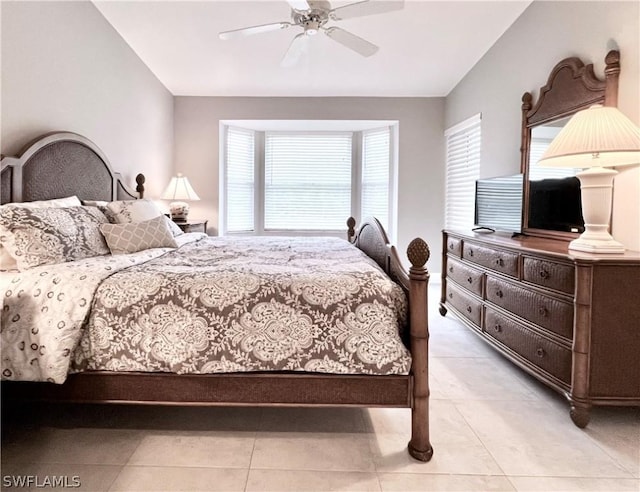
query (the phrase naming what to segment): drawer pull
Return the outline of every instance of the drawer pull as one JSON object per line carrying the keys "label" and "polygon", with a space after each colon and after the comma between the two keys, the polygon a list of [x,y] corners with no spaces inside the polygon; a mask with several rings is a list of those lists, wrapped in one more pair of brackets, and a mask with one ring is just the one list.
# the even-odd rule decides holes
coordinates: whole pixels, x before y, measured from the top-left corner
{"label": "drawer pull", "polygon": [[539,348],[536,350],[536,354],[539,358],[543,358],[546,354],[546,353],[543,348]]}
{"label": "drawer pull", "polygon": [[452,250],[454,249],[454,245],[453,243],[449,243],[449,249]]}
{"label": "drawer pull", "polygon": [[541,270],[540,273],[540,277],[543,279],[548,279],[550,276],[549,272],[545,270]]}
{"label": "drawer pull", "polygon": [[450,292],[449,294],[449,298],[452,299],[453,297],[453,293]]}
{"label": "drawer pull", "polygon": [[453,273],[454,268],[452,267],[454,266],[450,266],[449,268],[449,272],[452,273]]}
{"label": "drawer pull", "polygon": [[467,280],[469,284],[472,284],[473,280],[473,278],[472,277],[468,277]]}
{"label": "drawer pull", "polygon": [[495,260],[495,262],[496,266],[503,267],[504,265],[504,260],[501,258],[499,258]]}
{"label": "drawer pull", "polygon": [[503,298],[503,292],[501,290],[497,290],[499,291],[496,291],[496,296],[499,298]]}
{"label": "drawer pull", "polygon": [[547,317],[548,315],[548,311],[544,306],[540,306],[538,310],[539,315],[543,317]]}
{"label": "drawer pull", "polygon": [[499,332],[498,333],[502,331],[502,328],[500,324],[496,324],[494,327],[495,332]]}
{"label": "drawer pull", "polygon": [[473,257],[474,255],[474,251],[471,249],[469,249],[469,256]]}
{"label": "drawer pull", "polygon": [[472,308],[471,306],[467,306],[467,312],[470,313],[472,312]]}

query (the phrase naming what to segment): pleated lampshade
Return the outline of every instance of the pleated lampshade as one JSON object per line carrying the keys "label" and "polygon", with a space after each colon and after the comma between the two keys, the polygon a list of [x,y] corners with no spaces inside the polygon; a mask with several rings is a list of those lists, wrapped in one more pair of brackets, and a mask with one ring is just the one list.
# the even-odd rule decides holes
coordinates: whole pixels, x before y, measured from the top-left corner
{"label": "pleated lampshade", "polygon": [[539,162],[540,166],[578,168],[601,167],[612,167],[636,164],[640,164],[640,129],[634,123],[615,107],[607,107],[600,105],[594,105],[587,109],[577,112],[562,129],[554,139],[545,152]]}

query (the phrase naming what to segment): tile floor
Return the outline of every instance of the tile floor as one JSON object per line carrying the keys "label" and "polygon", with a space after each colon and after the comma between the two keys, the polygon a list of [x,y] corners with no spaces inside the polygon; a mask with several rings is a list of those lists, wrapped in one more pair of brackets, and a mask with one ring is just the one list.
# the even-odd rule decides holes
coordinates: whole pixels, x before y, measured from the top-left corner
{"label": "tile floor", "polygon": [[104,491],[216,490],[227,491],[287,490],[448,491],[640,491],[640,410],[631,408],[595,408],[586,431],[572,425],[565,400],[501,358],[449,315],[443,319],[437,312],[439,285],[431,286],[431,438],[436,454],[426,465],[412,460],[405,451],[410,431],[410,411],[403,409],[203,408],[66,405],[3,409],[2,448],[2,486],[7,485],[7,477],[22,475],[80,477],[81,490]]}

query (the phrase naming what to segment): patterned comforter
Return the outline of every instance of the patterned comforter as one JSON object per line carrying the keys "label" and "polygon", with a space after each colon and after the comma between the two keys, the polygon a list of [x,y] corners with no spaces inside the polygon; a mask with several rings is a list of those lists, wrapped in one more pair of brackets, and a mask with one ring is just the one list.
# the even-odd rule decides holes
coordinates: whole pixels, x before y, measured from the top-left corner
{"label": "patterned comforter", "polygon": [[[332,238],[211,238],[207,237],[153,258],[116,267],[96,283],[92,302],[78,328],[69,332],[59,356],[66,357],[66,371],[102,370],[189,373],[214,373],[275,370],[367,374],[408,374],[411,358],[399,335],[406,319],[407,302],[403,291],[382,272],[373,261],[346,241]],[[18,315],[28,317],[55,301],[40,298],[34,307],[32,295],[27,303],[15,303],[15,286],[7,300],[11,306],[2,313],[3,369],[10,369],[11,375],[3,373],[6,379],[23,379],[19,365],[10,367],[10,357],[5,359],[5,344],[9,342],[7,354],[20,350],[24,337],[5,337],[5,322]],[[59,368],[52,374],[42,366],[52,361],[40,358],[36,363],[41,371],[31,371],[27,379],[63,382],[66,374]],[[56,316],[47,323],[47,330],[55,330],[63,320],[58,309]],[[31,339],[34,328],[25,325]],[[74,304],[79,304],[77,294],[72,294]]]}

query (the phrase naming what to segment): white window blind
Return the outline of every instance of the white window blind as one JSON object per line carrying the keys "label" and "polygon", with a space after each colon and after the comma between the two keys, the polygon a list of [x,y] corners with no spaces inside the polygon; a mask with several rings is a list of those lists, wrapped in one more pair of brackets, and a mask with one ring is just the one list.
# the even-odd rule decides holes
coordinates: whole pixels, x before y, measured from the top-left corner
{"label": "white window blind", "polygon": [[479,178],[481,143],[481,116],[478,114],[449,129],[445,132],[446,144],[446,184],[445,207],[445,228],[472,228],[474,220],[475,194],[475,181]]}
{"label": "white window blind", "polygon": [[351,133],[289,133],[265,132],[264,188],[264,230],[344,230],[345,218],[350,216],[351,197],[352,137]]}
{"label": "white window blind", "polygon": [[226,159],[226,167],[225,171],[226,181],[226,231],[231,232],[243,232],[255,230],[254,213],[254,187],[255,178],[254,174],[255,164],[255,136],[253,131],[240,128],[228,127],[227,132]]}
{"label": "white window blind", "polygon": [[363,218],[373,216],[380,220],[385,229],[389,231],[389,185],[390,163],[390,128],[386,127],[381,129],[371,130],[363,132],[362,168],[361,213]]}
{"label": "white window blind", "polygon": [[533,137],[530,142],[529,163],[529,180],[539,180],[551,178],[561,179],[562,178],[575,176],[579,169],[567,168],[544,167],[537,164],[550,144],[552,140],[551,138],[537,138]]}

